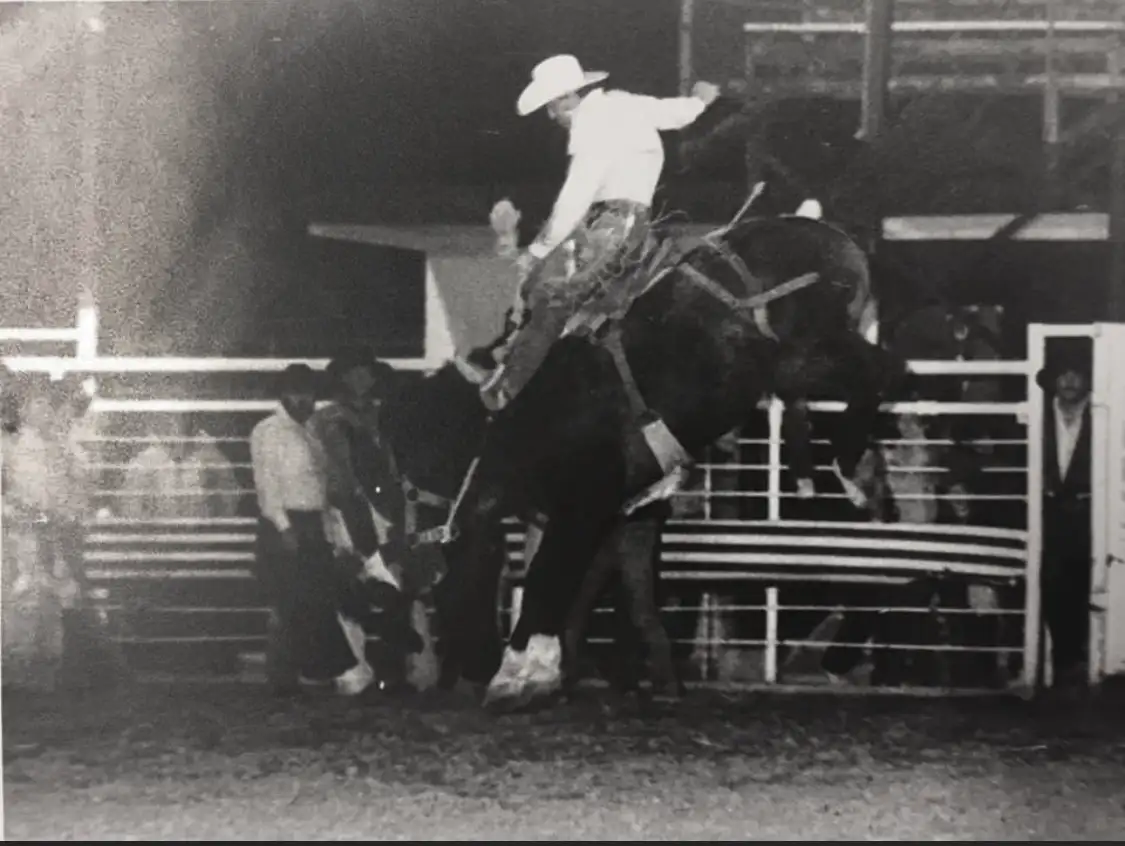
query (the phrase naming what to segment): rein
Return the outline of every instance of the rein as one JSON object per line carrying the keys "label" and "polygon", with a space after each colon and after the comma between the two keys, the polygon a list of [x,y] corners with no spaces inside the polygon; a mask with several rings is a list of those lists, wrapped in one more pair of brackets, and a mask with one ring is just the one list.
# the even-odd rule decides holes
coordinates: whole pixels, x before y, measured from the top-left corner
{"label": "rein", "polygon": [[439,508],[452,506],[452,500],[417,487],[407,479],[403,477],[402,484],[407,505],[404,523],[404,537],[407,547],[412,549],[424,545],[447,542],[448,536],[447,525],[443,524],[424,531],[417,531],[418,516],[417,512],[420,505],[426,505]]}

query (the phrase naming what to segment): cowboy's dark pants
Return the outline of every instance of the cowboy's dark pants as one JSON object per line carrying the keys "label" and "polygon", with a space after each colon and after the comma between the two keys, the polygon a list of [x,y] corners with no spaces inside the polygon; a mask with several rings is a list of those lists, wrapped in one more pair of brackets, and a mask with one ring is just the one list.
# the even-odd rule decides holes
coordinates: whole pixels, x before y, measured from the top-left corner
{"label": "cowboy's dark pants", "polygon": [[267,520],[259,519],[255,560],[255,574],[263,586],[276,615],[267,671],[271,684],[280,689],[293,688],[299,674],[311,679],[331,680],[357,664],[336,616],[339,604],[332,552],[324,533],[322,514],[318,511],[289,511],[288,516],[297,540],[297,555],[288,553],[276,528]]}
{"label": "cowboy's dark pants", "polygon": [[354,493],[336,498],[334,504],[339,511],[351,539],[354,550],[366,560],[379,549],[379,537],[369,505],[362,495]]}
{"label": "cowboy's dark pants", "polygon": [[1088,497],[1057,495],[1045,496],[1043,515],[1043,553],[1041,574],[1043,618],[1052,640],[1052,663],[1056,681],[1069,673],[1076,672],[1086,659],[1088,649],[1092,543],[1090,501]]}

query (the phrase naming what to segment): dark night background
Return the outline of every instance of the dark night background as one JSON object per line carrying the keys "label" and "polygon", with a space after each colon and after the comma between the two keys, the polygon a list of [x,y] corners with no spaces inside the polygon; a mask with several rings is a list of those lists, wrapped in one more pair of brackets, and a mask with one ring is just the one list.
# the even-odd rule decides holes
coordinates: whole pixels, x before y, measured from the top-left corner
{"label": "dark night background", "polygon": [[[511,195],[532,227],[548,210],[564,167],[565,137],[542,118],[517,119],[513,103],[535,62],[554,52],[575,52],[588,67],[612,71],[611,85],[658,95],[676,94],[678,0],[259,0],[108,4],[99,13],[106,31],[93,35],[82,25],[86,4],[6,4],[0,17],[6,143],[0,173],[5,324],[70,324],[75,282],[91,262],[96,268],[109,352],[302,354],[329,337],[374,330],[384,355],[414,355],[421,312],[419,255],[321,242],[304,234],[310,222],[400,223],[453,222],[485,225],[493,201]],[[1040,106],[1035,98],[995,103],[985,131],[958,140],[955,107],[894,155],[883,155],[839,201],[847,208],[879,193],[893,213],[1014,211],[1036,190]],[[1081,256],[1023,246],[953,288],[1026,303],[1032,290],[1055,319],[1094,319],[1104,258],[1100,247],[1080,247]],[[857,126],[858,103],[810,101],[778,105],[769,120],[770,148],[820,187],[840,177],[843,150]],[[659,199],[701,221],[723,221],[740,206],[748,182],[740,143],[731,144],[684,173],[676,139],[670,139],[667,187]],[[714,42],[696,45],[702,72],[724,85],[741,74],[737,28],[733,21],[710,21]],[[922,252],[907,258],[931,278],[950,279],[972,256]],[[1062,207],[1102,203],[1103,173],[1070,182]],[[83,127],[97,126],[96,177],[92,188],[81,184]],[[91,191],[99,209],[95,224],[81,217]],[[966,153],[966,144],[990,146],[990,152]],[[976,157],[977,170],[956,164]]]}

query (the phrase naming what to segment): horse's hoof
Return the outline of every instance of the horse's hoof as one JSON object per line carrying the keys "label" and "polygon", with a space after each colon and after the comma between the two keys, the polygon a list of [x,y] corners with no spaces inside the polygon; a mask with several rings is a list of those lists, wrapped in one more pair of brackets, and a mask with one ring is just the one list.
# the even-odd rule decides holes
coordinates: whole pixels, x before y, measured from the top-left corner
{"label": "horse's hoof", "polygon": [[482,701],[482,705],[486,710],[502,712],[510,708],[520,695],[521,690],[513,686],[505,684],[497,685],[490,684],[485,691]]}

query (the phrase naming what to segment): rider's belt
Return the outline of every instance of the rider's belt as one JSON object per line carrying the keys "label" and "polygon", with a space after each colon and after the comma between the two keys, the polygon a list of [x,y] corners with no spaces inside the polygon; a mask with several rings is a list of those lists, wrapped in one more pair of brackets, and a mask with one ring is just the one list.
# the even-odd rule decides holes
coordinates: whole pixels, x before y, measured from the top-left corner
{"label": "rider's belt", "polygon": [[646,221],[650,211],[649,206],[635,201],[623,200],[596,201],[591,207],[586,219],[588,223],[593,222],[601,215],[609,212],[619,214],[623,216],[635,215],[638,222]]}

